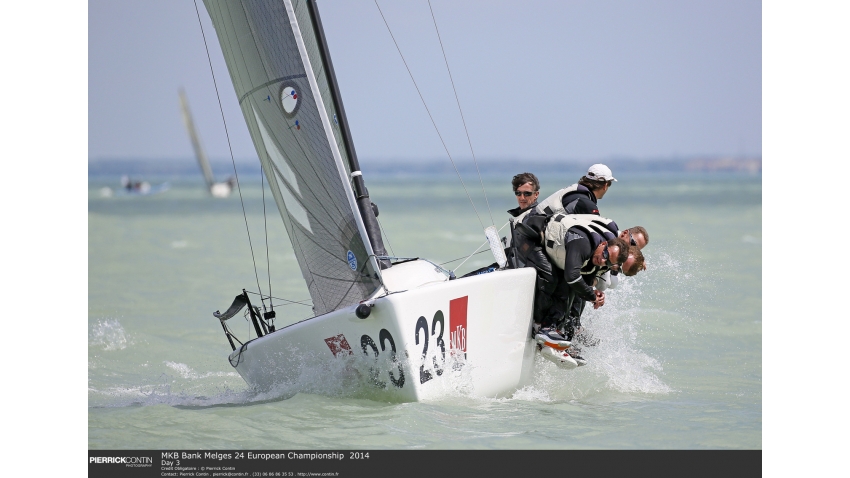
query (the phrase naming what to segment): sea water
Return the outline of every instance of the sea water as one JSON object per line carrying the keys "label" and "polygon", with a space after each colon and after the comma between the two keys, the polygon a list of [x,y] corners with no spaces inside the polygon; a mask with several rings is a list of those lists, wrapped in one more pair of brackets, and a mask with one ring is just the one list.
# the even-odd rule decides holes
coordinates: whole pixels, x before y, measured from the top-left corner
{"label": "sea water", "polygon": [[[650,243],[644,250],[649,270],[622,281],[599,310],[586,310],[582,321],[600,344],[582,349],[588,365],[569,372],[539,358],[532,384],[504,398],[472,398],[462,383],[452,384],[441,399],[418,403],[390,403],[349,396],[330,375],[318,372],[302,376],[294,395],[284,390],[260,395],[252,392],[227,361],[230,348],[213,311],[226,309],[242,288],[309,303],[309,297],[277,209],[258,176],[240,178],[240,191],[226,199],[210,198],[199,178],[171,178],[170,190],[154,196],[104,195],[103,188],[117,186],[117,178],[90,178],[88,226],[88,448],[98,449],[761,449],[762,437],[761,175],[673,174],[623,174],[599,203],[602,213],[624,227],[642,225],[649,230]],[[510,175],[483,177],[486,200],[478,179],[459,182],[456,176],[373,176],[368,177],[369,192],[379,208],[388,251],[397,257],[424,257],[462,274],[494,262],[488,247],[469,257],[485,240],[485,226],[502,227],[516,201],[510,188]],[[277,305],[277,327],[312,316],[308,305]],[[576,181],[573,176],[541,176],[543,196]]]}

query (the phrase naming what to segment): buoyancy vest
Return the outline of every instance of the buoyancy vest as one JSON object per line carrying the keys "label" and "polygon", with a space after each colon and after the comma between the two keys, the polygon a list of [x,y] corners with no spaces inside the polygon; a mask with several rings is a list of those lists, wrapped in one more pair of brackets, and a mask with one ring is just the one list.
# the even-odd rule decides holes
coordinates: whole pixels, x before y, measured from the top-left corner
{"label": "buoyancy vest", "polygon": [[[533,208],[524,212],[511,220],[511,242],[509,248],[514,259],[515,267],[524,267],[538,263],[548,263],[545,253],[542,248],[544,227],[546,217],[538,214]],[[544,272],[551,273],[551,266],[547,266]],[[531,255],[539,256],[536,258],[528,258]]]}
{"label": "buoyancy vest", "polygon": [[529,207],[528,209],[518,215],[514,217],[509,218],[512,227],[517,223],[522,221],[528,214],[534,211],[535,211],[535,207]]}
{"label": "buoyancy vest", "polygon": [[536,202],[524,210],[516,208],[507,211],[511,216],[509,219],[509,233],[502,239],[508,256],[508,261],[511,266],[510,268],[517,268],[524,266],[511,258],[516,257],[515,250],[517,246],[515,237],[516,235],[516,224],[522,221],[529,213],[534,211],[538,203]]}
{"label": "buoyancy vest", "polygon": [[[538,213],[553,216],[559,214],[574,214],[576,205],[581,195],[585,195],[595,203],[595,196],[583,186],[579,189],[580,185],[576,183],[560,190],[559,190],[542,201],[540,201],[536,209]],[[563,197],[572,193],[577,193],[574,200],[568,203],[566,208],[563,203]]]}
{"label": "buoyancy vest", "polygon": [[[604,217],[586,214],[580,215],[570,215],[558,214],[550,219],[547,223],[543,239],[546,253],[555,265],[563,270],[565,266],[566,252],[565,238],[568,230],[574,227],[579,229],[587,235],[591,242],[591,250],[595,250],[600,243],[617,236],[605,226],[613,221]],[[595,273],[594,268],[588,268],[588,260],[582,264],[582,274],[588,274]]]}

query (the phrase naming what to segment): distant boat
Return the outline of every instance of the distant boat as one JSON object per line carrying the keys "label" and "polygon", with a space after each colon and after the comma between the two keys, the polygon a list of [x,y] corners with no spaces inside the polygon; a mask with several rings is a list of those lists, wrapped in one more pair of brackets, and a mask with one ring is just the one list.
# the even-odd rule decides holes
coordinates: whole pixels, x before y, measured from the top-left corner
{"label": "distant boat", "polygon": [[158,194],[167,191],[170,187],[168,182],[163,183],[153,187],[149,182],[145,181],[132,180],[129,176],[125,175],[121,177],[121,187],[114,190],[109,187],[102,187],[99,194],[103,197],[111,197],[114,195],[135,195],[144,196]]}
{"label": "distant boat", "polygon": [[209,191],[213,197],[222,198],[228,197],[231,193],[235,184],[235,180],[232,176],[223,182],[216,182],[211,169],[210,165],[201,145],[192,118],[184,91],[180,89],[179,94],[182,114],[185,125],[191,140],[194,151]]}

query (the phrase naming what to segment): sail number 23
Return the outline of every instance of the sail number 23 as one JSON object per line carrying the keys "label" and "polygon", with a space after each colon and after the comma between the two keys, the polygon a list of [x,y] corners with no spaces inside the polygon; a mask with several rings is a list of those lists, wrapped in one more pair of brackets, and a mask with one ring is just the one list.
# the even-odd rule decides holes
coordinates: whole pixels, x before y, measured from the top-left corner
{"label": "sail number 23", "polygon": [[[445,323],[443,312],[438,310],[431,321],[430,328],[426,318],[421,315],[417,321],[415,331],[415,345],[422,345],[421,358],[421,364],[419,368],[419,383],[424,383],[434,378],[433,373],[439,376],[443,374],[443,368],[438,362],[436,356],[432,356],[433,367],[426,368],[428,351],[432,336],[435,338],[435,346],[439,348],[441,360],[445,364],[445,343],[443,338]],[[386,329],[381,329],[379,333],[379,339],[377,344],[367,333],[361,336],[360,344],[362,351],[367,357],[371,355],[377,360],[381,352],[386,352],[389,347],[390,359],[395,369],[388,372],[390,381],[396,388],[403,388],[405,381],[404,370],[402,364],[398,359],[395,342],[390,332]],[[372,381],[378,388],[386,388],[387,384],[379,378],[380,372],[376,367],[371,367],[370,372]]]}

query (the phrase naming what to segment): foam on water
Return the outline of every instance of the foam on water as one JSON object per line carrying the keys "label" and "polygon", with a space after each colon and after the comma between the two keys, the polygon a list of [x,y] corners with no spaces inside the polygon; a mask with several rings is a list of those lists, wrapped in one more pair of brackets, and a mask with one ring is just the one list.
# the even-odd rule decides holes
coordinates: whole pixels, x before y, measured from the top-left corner
{"label": "foam on water", "polygon": [[186,364],[167,361],[164,362],[166,366],[180,374],[182,378],[189,379],[196,379],[212,377],[225,377],[238,376],[238,373],[234,372],[223,372],[219,371],[213,372],[208,372],[200,374],[194,371],[191,367]]}
{"label": "foam on water", "polygon": [[118,320],[112,319],[98,321],[90,327],[89,336],[89,347],[93,347],[102,349],[106,351],[121,350],[126,348],[130,342],[125,331]]}
{"label": "foam on water", "polygon": [[141,385],[123,387],[119,386],[98,390],[89,387],[90,399],[90,405],[99,408],[121,408],[125,407],[165,405],[179,407],[206,407],[250,404],[255,401],[254,394],[249,391],[231,389],[227,386],[219,387],[210,395],[200,394],[194,394],[185,390],[180,390],[168,383]]}
{"label": "foam on water", "polygon": [[532,384],[514,393],[513,399],[537,401],[581,400],[591,396],[612,393],[620,395],[667,394],[676,391],[663,381],[663,364],[648,352],[641,333],[646,327],[641,318],[654,313],[677,313],[676,319],[687,326],[687,322],[698,319],[699,314],[687,308],[686,301],[670,304],[671,308],[664,311],[654,311],[640,304],[645,296],[652,296],[659,290],[669,293],[670,284],[675,284],[676,293],[685,300],[695,280],[691,270],[700,270],[697,262],[689,255],[672,255],[663,251],[654,251],[648,271],[633,277],[621,277],[618,288],[606,291],[606,305],[596,310],[588,305],[582,316],[582,324],[594,339],[599,339],[599,345],[590,347],[579,344],[580,354],[589,362],[585,366],[572,370],[563,370],[539,356],[536,357],[536,373]]}
{"label": "foam on water", "polygon": [[[405,371],[404,380],[408,382],[417,378],[421,358],[397,358],[397,363],[392,363],[385,355],[377,362],[364,355],[356,354],[348,356],[332,357],[325,355],[304,355],[297,364],[291,364],[289,368],[298,369],[298,374],[295,378],[277,383],[269,390],[258,392],[257,397],[264,400],[287,399],[298,393],[311,393],[325,396],[370,399],[385,402],[392,399],[382,390],[393,387],[383,372],[379,378],[374,375],[373,370],[392,371],[396,380],[400,379],[397,370],[400,365]],[[473,368],[467,364],[462,364],[447,353],[442,375],[432,382],[431,395],[442,398],[468,396],[473,392],[470,377]],[[376,382],[374,388],[361,386],[370,382]]]}

